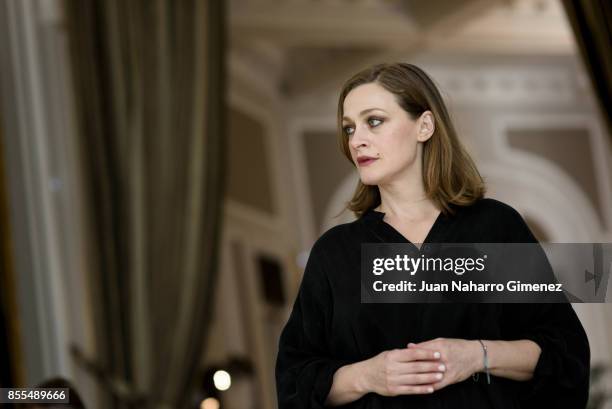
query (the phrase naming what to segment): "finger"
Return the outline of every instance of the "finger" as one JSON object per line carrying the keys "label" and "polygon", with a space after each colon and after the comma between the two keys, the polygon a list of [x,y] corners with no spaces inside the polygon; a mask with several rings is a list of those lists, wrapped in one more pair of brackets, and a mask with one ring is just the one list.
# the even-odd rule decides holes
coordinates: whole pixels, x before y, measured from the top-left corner
{"label": "finger", "polygon": [[431,384],[431,385],[436,391],[441,389],[449,385],[450,383],[448,379],[443,379],[439,381]]}
{"label": "finger", "polygon": [[405,374],[414,373],[425,373],[442,372],[442,373],[446,371],[446,365],[445,365],[439,361],[414,361],[406,363],[402,363],[403,367],[400,367],[401,372]]}
{"label": "finger", "polygon": [[395,378],[393,380],[394,383],[402,385],[422,385],[439,383],[443,378],[443,374],[439,372],[435,373],[426,373],[412,374],[402,375]]}
{"label": "finger", "polygon": [[409,343],[408,346],[410,348],[424,348],[429,349],[438,347],[438,341],[430,340],[431,341],[426,341],[419,343]]}
{"label": "finger", "polygon": [[421,373],[427,373],[440,372],[444,373],[447,369],[446,365],[439,360],[430,361],[426,360],[415,360],[417,361],[405,362],[401,362],[396,366],[395,366],[397,374],[402,375]]}
{"label": "finger", "polygon": [[396,350],[397,354],[394,359],[399,362],[408,362],[418,360],[438,360],[441,356],[440,352],[421,348],[407,348],[405,349]]}
{"label": "finger", "polygon": [[407,349],[411,349],[413,350],[417,349],[421,349],[440,353],[440,356],[442,356],[442,351],[444,350],[443,346],[438,343],[430,342],[425,342],[423,343],[410,345]]}
{"label": "finger", "polygon": [[409,385],[399,385],[390,388],[389,390],[392,394],[397,395],[405,395],[426,394],[430,394],[434,392],[434,387],[430,385],[419,385],[415,386]]}

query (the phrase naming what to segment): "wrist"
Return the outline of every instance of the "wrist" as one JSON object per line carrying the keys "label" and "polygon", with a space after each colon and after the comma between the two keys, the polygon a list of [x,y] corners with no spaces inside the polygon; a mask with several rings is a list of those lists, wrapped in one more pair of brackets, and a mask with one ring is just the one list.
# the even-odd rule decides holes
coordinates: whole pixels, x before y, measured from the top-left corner
{"label": "wrist", "polygon": [[477,340],[473,340],[469,342],[472,344],[472,348],[474,355],[474,360],[473,358],[474,366],[472,372],[473,374],[485,371],[484,352],[481,343]]}
{"label": "wrist", "polygon": [[353,380],[353,389],[360,395],[364,395],[370,391],[370,377],[368,371],[367,359],[366,361],[357,362],[353,364],[351,364],[349,369],[351,373]]}

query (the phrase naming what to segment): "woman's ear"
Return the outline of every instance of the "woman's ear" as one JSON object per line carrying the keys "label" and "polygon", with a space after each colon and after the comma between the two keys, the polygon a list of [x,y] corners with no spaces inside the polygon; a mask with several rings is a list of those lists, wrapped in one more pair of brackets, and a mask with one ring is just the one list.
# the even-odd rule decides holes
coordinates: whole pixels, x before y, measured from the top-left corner
{"label": "woman's ear", "polygon": [[431,111],[427,110],[422,113],[417,122],[418,129],[417,140],[420,142],[424,142],[428,140],[433,134],[435,130],[435,122],[433,114]]}

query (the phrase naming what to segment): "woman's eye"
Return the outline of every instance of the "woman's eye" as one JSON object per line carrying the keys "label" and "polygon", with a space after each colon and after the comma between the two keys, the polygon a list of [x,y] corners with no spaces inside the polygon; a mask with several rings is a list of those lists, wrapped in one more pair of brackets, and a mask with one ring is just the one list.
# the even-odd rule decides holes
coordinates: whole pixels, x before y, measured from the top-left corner
{"label": "woman's eye", "polygon": [[[373,117],[371,117],[367,119],[368,124],[372,127],[376,127],[383,123],[383,120],[379,118]],[[353,127],[351,126],[346,126],[342,128],[345,135],[350,136],[354,131]]]}
{"label": "woman's eye", "polygon": [[[371,126],[375,127],[379,125],[383,122],[381,119],[373,117],[369,118],[368,119],[368,124],[369,122]],[[377,121],[380,123],[375,123],[373,126],[371,121]]]}
{"label": "woman's eye", "polygon": [[346,126],[344,127],[343,128],[344,134],[347,135],[351,135],[353,131],[352,132],[352,127],[350,126]]}

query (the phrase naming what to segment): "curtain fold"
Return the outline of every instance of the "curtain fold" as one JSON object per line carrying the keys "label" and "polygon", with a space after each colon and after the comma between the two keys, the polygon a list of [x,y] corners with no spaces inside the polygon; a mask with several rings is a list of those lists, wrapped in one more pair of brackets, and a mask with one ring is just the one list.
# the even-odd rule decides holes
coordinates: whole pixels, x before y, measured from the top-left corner
{"label": "curtain fold", "polygon": [[225,131],[224,2],[155,0],[64,0],[70,42],[78,125],[88,188],[92,267],[88,273],[93,295],[98,356],[94,357],[97,374],[107,392],[109,407],[186,408],[201,359],[211,318],[217,270],[225,175]]}
{"label": "curtain fold", "polygon": [[612,3],[608,0],[563,0],[564,7],[572,28],[595,93],[607,128],[608,134],[612,143],[612,118],[610,112],[612,104]]}

